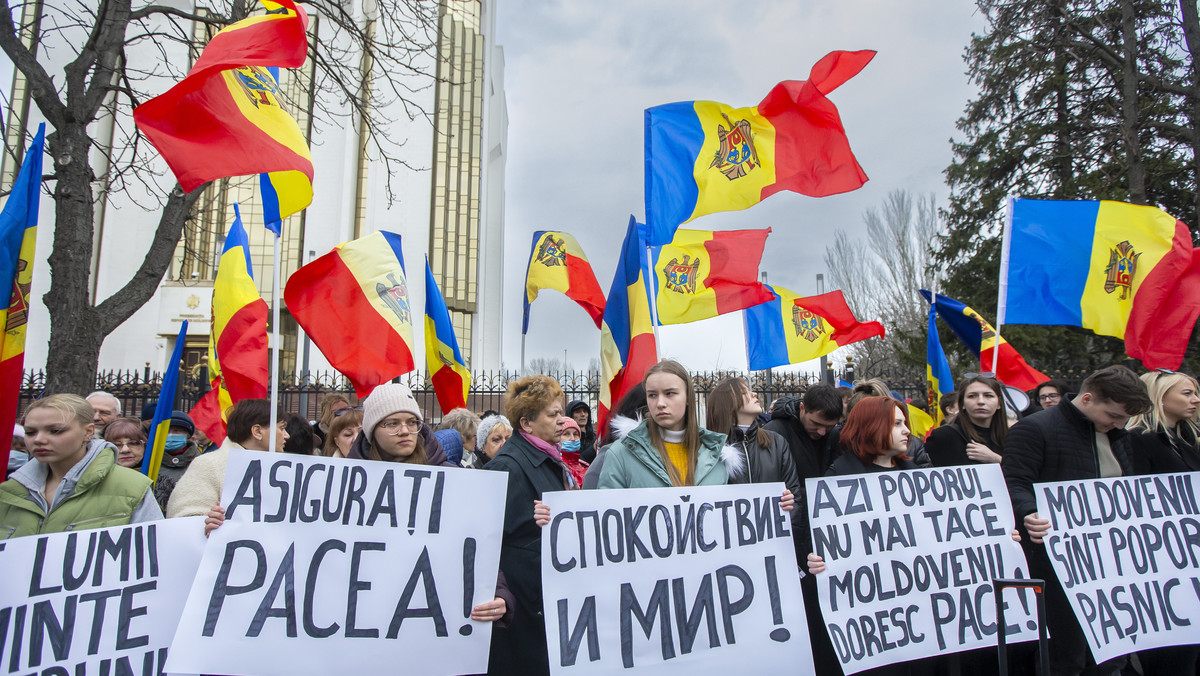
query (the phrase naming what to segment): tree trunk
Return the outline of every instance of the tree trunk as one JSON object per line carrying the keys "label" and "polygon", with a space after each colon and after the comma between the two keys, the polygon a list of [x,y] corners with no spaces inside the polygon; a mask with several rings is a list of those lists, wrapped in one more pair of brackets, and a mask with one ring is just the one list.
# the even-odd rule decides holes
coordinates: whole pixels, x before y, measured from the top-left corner
{"label": "tree trunk", "polygon": [[1124,142],[1127,167],[1129,201],[1135,204],[1147,204],[1146,177],[1140,140],[1141,123],[1139,117],[1138,104],[1137,23],[1132,0],[1121,0],[1121,12],[1122,62],[1120,87],[1122,104],[1122,137]]}
{"label": "tree trunk", "polygon": [[[1198,10],[1196,0],[1180,0],[1181,11],[1185,42],[1190,57],[1190,84],[1191,92],[1188,98],[1187,112],[1190,122],[1193,153],[1192,169],[1193,173],[1193,188],[1200,187],[1200,14]],[[1195,211],[1192,215],[1190,224],[1194,232],[1200,228],[1200,189],[1195,189],[1194,194]]]}
{"label": "tree trunk", "polygon": [[1053,60],[1055,101],[1055,120],[1054,124],[1055,152],[1052,164],[1057,182],[1053,190],[1055,197],[1063,199],[1074,199],[1075,193],[1071,137],[1073,124],[1068,91],[1068,27],[1065,20],[1065,12],[1062,0],[1056,0],[1050,10],[1054,56]]}
{"label": "tree trunk", "polygon": [[49,313],[51,328],[47,359],[46,392],[88,394],[94,383],[100,345],[105,334],[95,329],[96,313],[88,298],[93,241],[93,209],[92,172],[88,159],[90,140],[83,125],[72,123],[64,125],[48,137],[48,149],[55,167],[55,214],[53,246],[48,260],[51,274],[50,288],[42,298]]}

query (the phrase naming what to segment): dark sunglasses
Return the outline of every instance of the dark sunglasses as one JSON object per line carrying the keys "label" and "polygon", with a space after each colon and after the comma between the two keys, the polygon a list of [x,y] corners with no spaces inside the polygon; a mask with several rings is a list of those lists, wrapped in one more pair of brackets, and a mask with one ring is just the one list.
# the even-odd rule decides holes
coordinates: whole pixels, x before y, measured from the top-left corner
{"label": "dark sunglasses", "polygon": [[343,415],[345,413],[353,411],[364,411],[363,406],[359,406],[357,407],[353,407],[341,409],[334,412],[335,417]]}

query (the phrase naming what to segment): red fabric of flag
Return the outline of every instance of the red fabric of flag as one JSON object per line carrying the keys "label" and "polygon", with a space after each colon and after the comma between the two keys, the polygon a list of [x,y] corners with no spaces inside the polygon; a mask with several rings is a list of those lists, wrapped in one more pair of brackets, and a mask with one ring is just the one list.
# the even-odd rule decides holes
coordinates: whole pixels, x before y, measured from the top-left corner
{"label": "red fabric of flag", "polygon": [[873,58],[877,52],[866,50],[854,52],[835,51],[827,55],[814,65],[807,81],[786,81],[776,85],[759,104],[757,111],[775,125],[775,183],[762,189],[762,199],[782,190],[788,190],[815,197],[837,194],[860,188],[869,179],[854,156],[837,108],[826,96],[843,83],[858,74]]}
{"label": "red fabric of flag", "polygon": [[766,239],[772,230],[768,228],[760,230],[716,231],[712,233],[712,239],[703,244],[710,257],[711,271],[704,283],[715,295],[718,315],[733,312],[773,300],[774,295],[765,285],[759,282],[759,266]]}
{"label": "red fabric of flag", "polygon": [[834,330],[831,335],[831,340],[835,341],[840,347],[874,337],[885,337],[885,327],[878,321],[860,322],[854,315],[847,303],[841,290],[837,290],[828,293],[794,299],[795,305],[804,308],[826,320]]}
{"label": "red fabric of flag", "polygon": [[1193,330],[1200,315],[1200,250],[1193,250],[1189,229],[1178,220],[1172,251],[1153,268],[1138,290],[1125,332],[1125,345],[1127,354],[1142,361],[1144,367],[1151,369],[1157,368],[1178,369],[1182,362]]}

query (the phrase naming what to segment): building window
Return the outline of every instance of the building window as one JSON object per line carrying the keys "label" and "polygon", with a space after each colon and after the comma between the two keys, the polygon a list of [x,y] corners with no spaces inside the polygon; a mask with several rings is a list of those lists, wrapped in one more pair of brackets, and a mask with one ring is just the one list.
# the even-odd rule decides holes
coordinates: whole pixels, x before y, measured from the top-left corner
{"label": "building window", "polygon": [[479,0],[454,1],[444,0],[440,7],[440,27],[435,104],[435,120],[429,253],[431,269],[452,314],[464,359],[470,362],[471,326],[476,311],[481,181],[485,38],[480,33],[483,6]]}

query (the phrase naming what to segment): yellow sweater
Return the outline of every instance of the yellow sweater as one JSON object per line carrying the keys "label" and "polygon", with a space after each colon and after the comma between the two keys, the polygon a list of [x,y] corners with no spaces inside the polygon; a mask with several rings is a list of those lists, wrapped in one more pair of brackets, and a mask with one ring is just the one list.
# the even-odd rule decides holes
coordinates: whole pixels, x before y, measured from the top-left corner
{"label": "yellow sweater", "polygon": [[673,443],[664,441],[664,446],[671,462],[677,470],[681,479],[683,484],[687,485],[689,479],[688,475],[689,459],[689,455],[686,446],[682,443]]}

